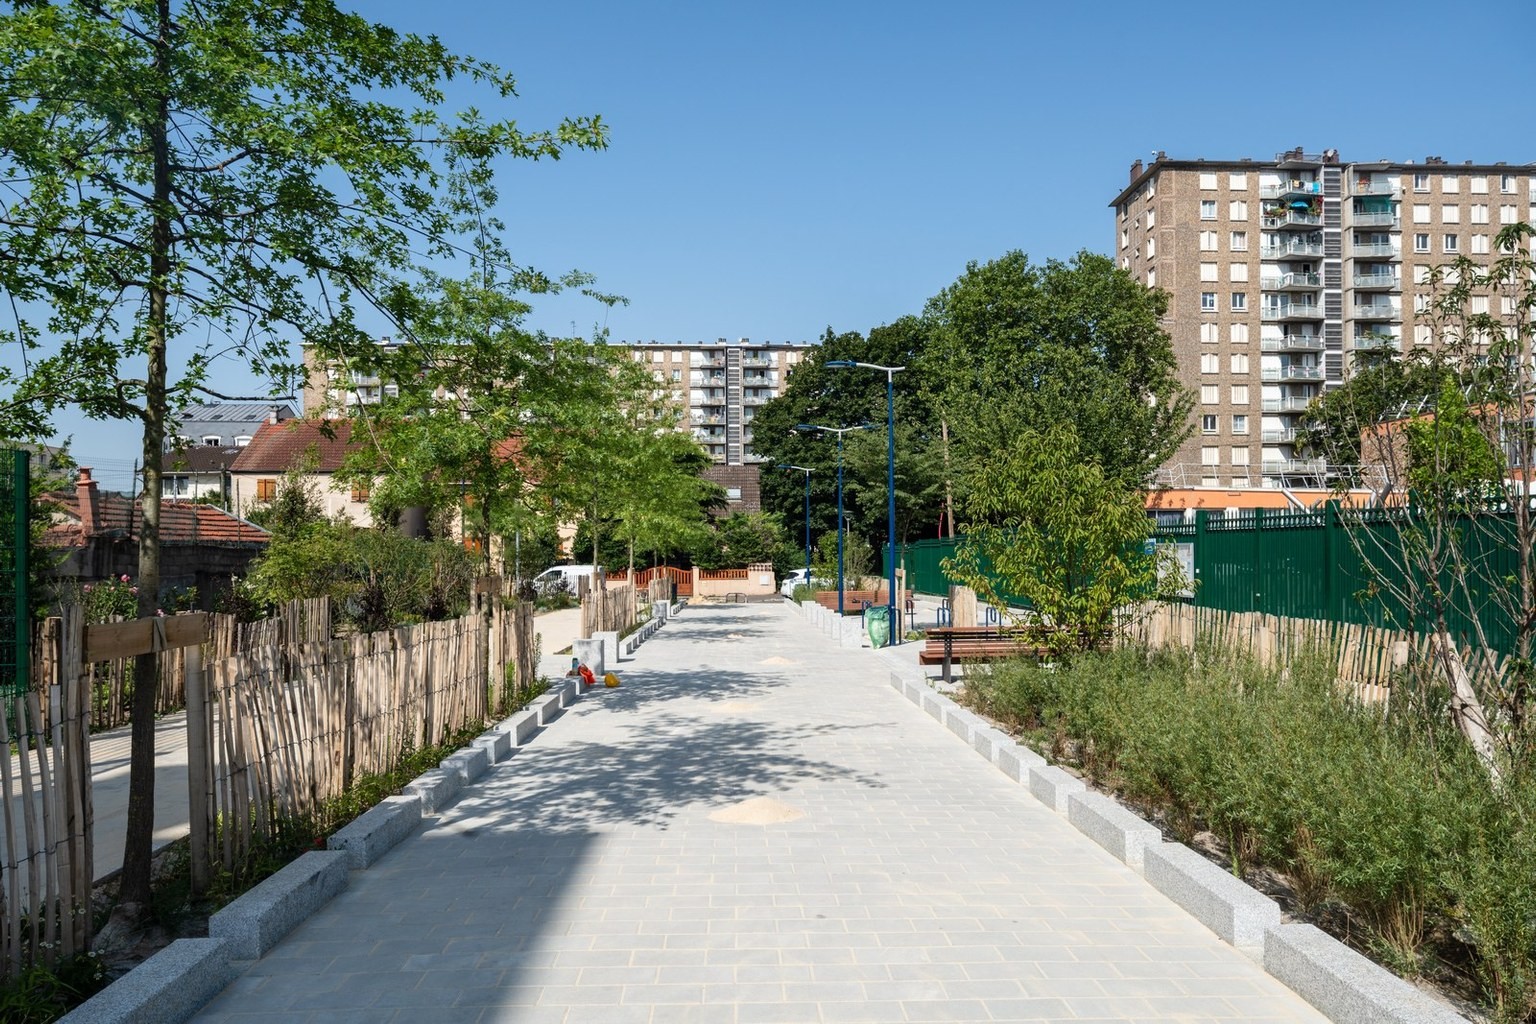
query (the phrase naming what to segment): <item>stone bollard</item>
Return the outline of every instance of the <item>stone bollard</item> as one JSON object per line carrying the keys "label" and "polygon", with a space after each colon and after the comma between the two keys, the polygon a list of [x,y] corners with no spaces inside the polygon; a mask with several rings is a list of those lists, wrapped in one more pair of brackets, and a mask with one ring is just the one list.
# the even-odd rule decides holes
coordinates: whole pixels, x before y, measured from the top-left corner
{"label": "stone bollard", "polygon": [[670,619],[671,607],[670,602],[662,601],[658,601],[651,605],[653,622],[664,623]]}
{"label": "stone bollard", "polygon": [[607,663],[605,659],[605,649],[602,640],[596,636],[590,639],[577,639],[573,641],[572,650],[573,655],[589,668],[596,677],[600,680],[607,670]]}
{"label": "stone bollard", "polygon": [[[592,639],[600,642],[602,649],[602,658],[604,665],[610,668],[616,666],[620,660],[620,655],[619,635],[617,631],[602,631],[593,633]],[[596,673],[601,677],[602,673]]]}

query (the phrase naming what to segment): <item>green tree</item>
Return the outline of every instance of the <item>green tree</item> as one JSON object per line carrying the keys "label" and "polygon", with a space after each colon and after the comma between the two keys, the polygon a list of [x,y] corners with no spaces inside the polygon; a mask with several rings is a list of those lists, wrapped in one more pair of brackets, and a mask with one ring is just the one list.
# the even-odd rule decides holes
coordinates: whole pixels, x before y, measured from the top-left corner
{"label": "green tree", "polygon": [[1344,475],[1344,482],[1352,486],[1380,484],[1380,480],[1369,472],[1361,472],[1361,466],[1376,461],[1376,453],[1362,451],[1362,437],[1379,423],[1431,408],[1445,378],[1453,375],[1449,367],[1400,357],[1390,349],[1382,354],[1356,366],[1348,382],[1318,398],[1305,413],[1296,442],[1304,452],[1326,458],[1330,466]]}
{"label": "green tree", "polygon": [[1093,462],[1070,426],[1063,424],[1041,434],[1027,429],[1009,448],[996,452],[980,466],[964,507],[970,519],[955,555],[944,561],[944,569],[1005,614],[1011,603],[1028,603],[1023,622],[1037,632],[1039,642],[1062,653],[1100,645],[1113,634],[1117,614],[1139,602],[1169,598],[1188,587],[1169,553],[1145,546],[1152,529],[1141,490],[1114,478]]}
{"label": "green tree", "polygon": [[1051,260],[1038,267],[1016,250],[985,264],[970,263],[959,280],[928,302],[925,313],[933,338],[917,371],[931,384],[961,488],[982,485],[982,469],[996,452],[1014,446],[1026,431],[1045,432],[1054,424],[1071,424],[1084,460],[1100,468],[1106,478],[1130,487],[1141,486],[1154,468],[1169,458],[1189,432],[1190,400],[1177,381],[1175,356],[1161,321],[1167,311],[1167,294],[1146,288],[1103,256],[1082,252],[1068,263]]}
{"label": "green tree", "polygon": [[803,563],[803,550],[791,542],[780,517],[773,513],[755,512],[738,512],[715,522],[715,528],[694,552],[694,563],[704,569],[743,568],[755,564],[773,564],[780,575]]}
{"label": "green tree", "polygon": [[[491,64],[452,54],[438,40],[401,33],[342,11],[327,0],[59,0],[18,4],[0,18],[0,63],[6,70],[0,116],[0,165],[11,192],[0,220],[0,284],[23,312],[3,340],[50,351],[3,378],[15,390],[5,409],[11,432],[38,433],[55,408],[71,403],[93,417],[128,420],[142,426],[144,520],[139,551],[141,615],[153,613],[160,580],[161,457],[168,415],[204,385],[210,361],[229,350],[287,391],[297,375],[287,347],[297,336],[335,353],[363,343],[353,314],[365,302],[402,302],[413,251],[451,257],[456,208],[464,190],[489,191],[489,161],[499,156],[556,157],[569,146],[603,146],[606,132],[596,119],[566,121],[548,132],[524,133],[511,121],[488,121],[473,110],[453,120],[443,113],[445,81],[476,83],[499,101],[514,94],[513,80]],[[119,921],[136,922],[149,902],[153,790],[153,694],[147,687],[134,706],[131,778]],[[156,675],[152,654],[135,671],[141,679]],[[173,381],[173,363],[187,370]]]}

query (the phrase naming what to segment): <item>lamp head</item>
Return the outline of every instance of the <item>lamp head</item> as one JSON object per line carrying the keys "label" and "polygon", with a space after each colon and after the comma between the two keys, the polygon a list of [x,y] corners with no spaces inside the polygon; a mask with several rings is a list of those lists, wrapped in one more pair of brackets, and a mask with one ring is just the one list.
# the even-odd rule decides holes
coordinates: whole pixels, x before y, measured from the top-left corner
{"label": "lamp head", "polygon": [[822,365],[834,368],[853,368],[858,365],[855,361],[849,360],[831,360]]}

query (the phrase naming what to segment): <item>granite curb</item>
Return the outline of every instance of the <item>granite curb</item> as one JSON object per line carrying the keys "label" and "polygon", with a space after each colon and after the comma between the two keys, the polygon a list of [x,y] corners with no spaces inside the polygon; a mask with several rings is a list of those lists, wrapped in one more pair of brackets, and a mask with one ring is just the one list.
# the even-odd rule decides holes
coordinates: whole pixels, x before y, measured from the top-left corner
{"label": "granite curb", "polygon": [[[209,939],[178,939],[60,1019],[75,1024],[178,1024],[194,1016],[240,974],[239,962],[259,959],[291,930],[347,888],[350,871],[367,869],[419,828],[425,816],[441,810],[494,765],[508,759],[583,695],[575,680],[563,680],[523,710],[502,721],[406,785],[401,795],[388,797],[327,839],[327,850],[308,852],[215,914],[209,921]],[[642,640],[654,635],[659,623]]]}
{"label": "granite curb", "polygon": [[1081,779],[1052,765],[927,684],[917,671],[890,670],[890,685],[1048,807],[1067,818],[1073,826],[1146,879],[1155,888],[1224,941],[1254,959],[1269,973],[1337,1024],[1418,1024],[1467,1024],[1467,1018],[1313,926],[1283,922],[1278,904],[1182,844],[1163,842],[1160,830],[1111,798],[1089,790]]}

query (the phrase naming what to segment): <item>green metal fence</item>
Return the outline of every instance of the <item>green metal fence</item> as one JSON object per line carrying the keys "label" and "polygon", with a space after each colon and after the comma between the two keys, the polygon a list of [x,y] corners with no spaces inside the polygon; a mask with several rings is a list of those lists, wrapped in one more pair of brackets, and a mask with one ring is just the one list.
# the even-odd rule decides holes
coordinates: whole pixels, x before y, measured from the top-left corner
{"label": "green metal fence", "polygon": [[[1417,630],[1424,629],[1426,608],[1405,608],[1388,589],[1373,585],[1379,579],[1405,582],[1401,573],[1415,561],[1403,555],[1405,509],[1380,509],[1343,513],[1332,502],[1319,511],[1300,512],[1247,511],[1223,514],[1198,511],[1194,522],[1158,527],[1152,536],[1158,542],[1190,546],[1184,563],[1192,568],[1197,585],[1192,603],[1201,607]],[[1475,527],[1469,516],[1456,527],[1467,559],[1481,579],[1516,579],[1519,561],[1509,512],[1480,512]],[[1454,600],[1448,617],[1451,630],[1462,642],[1473,644],[1478,623],[1493,648],[1507,653],[1514,649],[1518,627],[1488,593],[1474,588],[1470,598]],[[924,540],[900,548],[911,588],[922,593],[945,595],[954,581],[945,575],[939,563],[958,547],[959,540]],[[1451,592],[1450,580],[1441,580],[1441,586]]]}
{"label": "green metal fence", "polygon": [[0,697],[11,697],[25,692],[29,685],[30,624],[29,571],[28,559],[30,542],[29,505],[29,453],[22,450],[0,449],[9,455],[0,474],[0,595],[0,671]]}

